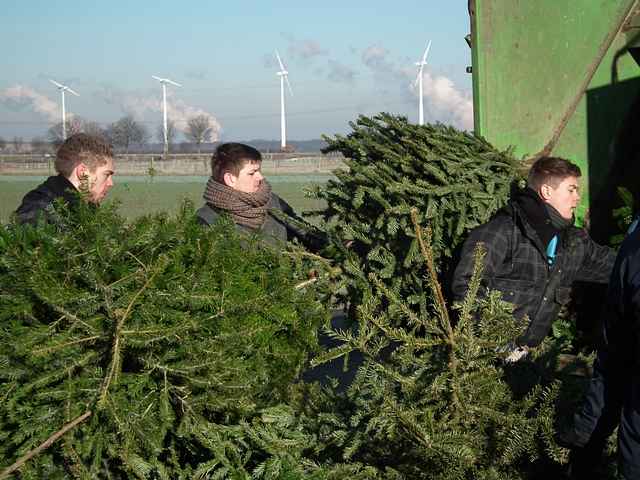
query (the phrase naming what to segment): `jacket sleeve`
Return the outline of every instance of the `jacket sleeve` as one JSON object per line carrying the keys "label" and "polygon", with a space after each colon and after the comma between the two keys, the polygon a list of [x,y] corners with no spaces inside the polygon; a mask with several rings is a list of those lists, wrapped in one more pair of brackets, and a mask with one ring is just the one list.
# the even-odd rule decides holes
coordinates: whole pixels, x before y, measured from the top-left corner
{"label": "jacket sleeve", "polygon": [[616,253],[612,248],[596,244],[584,230],[580,230],[579,234],[584,246],[584,256],[580,267],[576,276],[576,280],[581,281],[599,283],[608,283],[615,261]]}
{"label": "jacket sleeve", "polygon": [[25,224],[37,225],[39,221],[50,223],[55,219],[53,206],[50,199],[45,197],[31,199],[27,202],[22,203],[15,213],[18,223]]}
{"label": "jacket sleeve", "polygon": [[467,292],[474,268],[475,251],[477,246],[481,245],[485,253],[483,260],[483,268],[481,276],[481,282],[480,295],[484,295],[487,290],[491,288],[495,274],[498,269],[510,255],[512,238],[511,232],[512,228],[503,220],[495,219],[490,222],[473,230],[463,245],[460,255],[460,259],[453,276],[451,290],[454,302],[463,300]]}
{"label": "jacket sleeve", "polygon": [[636,339],[640,324],[640,251],[636,251],[634,256],[629,261],[627,276],[628,280],[633,311],[633,317],[634,321],[631,327],[632,331],[628,338]]}
{"label": "jacket sleeve", "polygon": [[324,233],[315,228],[296,214],[292,207],[284,200],[280,197],[277,198],[279,208],[286,218],[282,219],[282,222],[285,226],[287,230],[287,240],[290,241],[296,239],[306,247],[310,251],[316,253],[323,249],[327,245],[327,240]]}
{"label": "jacket sleeve", "polygon": [[611,356],[626,365],[634,365],[637,361],[636,357],[638,337],[637,333],[640,326],[640,250],[636,249],[631,253],[623,252],[625,245],[623,244],[618,262],[614,268],[609,286],[607,306],[607,314],[603,316],[604,336],[604,343]]}

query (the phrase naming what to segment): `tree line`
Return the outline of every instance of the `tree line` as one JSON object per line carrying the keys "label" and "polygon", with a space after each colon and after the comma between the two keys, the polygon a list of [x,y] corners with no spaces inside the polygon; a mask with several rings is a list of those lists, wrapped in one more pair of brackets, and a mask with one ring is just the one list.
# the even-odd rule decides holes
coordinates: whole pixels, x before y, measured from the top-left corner
{"label": "tree line", "polygon": [[[97,122],[87,120],[79,116],[74,116],[65,122],[67,136],[81,132],[105,137],[114,147],[118,151],[128,154],[132,147],[141,147],[150,143],[154,136],[144,124],[138,121],[131,115],[126,115],[105,127]],[[177,146],[178,129],[173,121],[167,121],[167,139],[170,152],[191,150],[193,144],[199,154],[204,143],[213,142],[213,129],[209,119],[206,115],[198,115],[188,119],[184,135],[186,141]],[[10,141],[0,137],[0,153],[49,153],[63,142],[63,133],[62,122],[58,122],[48,129],[45,136],[37,136],[28,141],[19,136],[14,136]],[[155,137],[158,142],[164,143],[164,130],[163,125],[159,125],[155,132]]]}

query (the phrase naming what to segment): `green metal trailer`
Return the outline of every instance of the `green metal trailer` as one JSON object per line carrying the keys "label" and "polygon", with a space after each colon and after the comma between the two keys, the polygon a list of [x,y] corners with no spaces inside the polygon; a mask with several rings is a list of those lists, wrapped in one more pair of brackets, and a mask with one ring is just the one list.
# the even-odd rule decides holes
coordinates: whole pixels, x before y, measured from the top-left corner
{"label": "green metal trailer", "polygon": [[602,241],[611,229],[611,207],[615,202],[615,190],[618,185],[628,186],[636,195],[640,189],[640,0],[469,0],[471,35],[474,112],[475,131],[498,147],[514,146],[516,155],[529,159],[546,154],[565,157],[580,165],[583,172],[583,200],[578,215],[582,220],[588,211],[594,237]]}

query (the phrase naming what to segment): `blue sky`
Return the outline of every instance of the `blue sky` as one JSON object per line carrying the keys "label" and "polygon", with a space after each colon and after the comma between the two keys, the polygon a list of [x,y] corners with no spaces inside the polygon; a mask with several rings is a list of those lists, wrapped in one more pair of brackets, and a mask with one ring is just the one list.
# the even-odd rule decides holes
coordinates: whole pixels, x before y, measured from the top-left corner
{"label": "blue sky", "polygon": [[131,112],[154,133],[161,121],[160,87],[151,75],[171,78],[184,86],[170,89],[170,115],[179,123],[196,114],[207,114],[218,127],[222,140],[279,139],[279,85],[274,50],[278,49],[287,67],[294,95],[286,98],[288,138],[301,140],[348,131],[348,122],[359,115],[386,111],[402,114],[416,122],[418,98],[413,83],[417,74],[415,64],[430,39],[433,43],[423,78],[426,121],[436,120],[471,129],[471,79],[464,69],[470,62],[470,50],[462,38],[469,32],[467,0],[325,1],[318,3],[286,1],[184,2],[157,1],[61,2],[24,0],[4,3],[0,26],[0,137],[46,135],[47,128],[59,117],[59,94],[47,79],[53,78],[80,92],[80,97],[67,96],[67,111],[106,125]]}

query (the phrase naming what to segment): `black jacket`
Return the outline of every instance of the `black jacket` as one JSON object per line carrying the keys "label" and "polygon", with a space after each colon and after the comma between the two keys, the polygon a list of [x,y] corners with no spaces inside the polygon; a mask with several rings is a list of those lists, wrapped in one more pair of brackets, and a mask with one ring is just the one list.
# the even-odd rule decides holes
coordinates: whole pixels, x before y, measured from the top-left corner
{"label": "black jacket", "polygon": [[633,231],[628,234],[622,244],[616,260],[610,280],[604,317],[605,347],[618,356],[637,367],[640,363],[640,228],[636,227]]}
{"label": "black jacket", "polygon": [[595,244],[584,229],[571,226],[561,231],[554,264],[550,266],[547,260],[546,248],[519,205],[512,201],[489,222],[473,230],[463,246],[459,263],[455,270],[451,288],[454,301],[459,301],[464,298],[473,271],[474,251],[477,244],[482,243],[486,251],[482,281],[482,293],[488,290],[497,290],[501,292],[504,300],[514,304],[514,316],[521,320],[526,314],[530,320],[527,330],[517,341],[518,345],[537,346],[545,338],[562,305],[570,300],[570,287],[574,281],[583,281],[607,283],[615,258],[615,253],[611,248]]}
{"label": "black jacket", "polygon": [[76,205],[79,199],[77,190],[74,186],[64,175],[51,176],[44,182],[33,190],[27,193],[24,197],[21,204],[16,211],[17,219],[19,223],[23,223],[36,224],[40,218],[47,222],[55,222],[56,215],[53,203],[56,199],[61,198],[71,206]]}
{"label": "black jacket", "polygon": [[[315,252],[319,251],[324,245],[326,241],[318,235],[305,230],[286,218],[286,216],[291,217],[302,224],[305,222],[297,216],[291,206],[276,194],[272,193],[271,198],[267,206],[269,210],[264,223],[259,230],[254,230],[249,227],[236,223],[237,230],[247,234],[260,233],[269,244],[275,245],[296,239],[299,241],[308,249]],[[214,207],[208,203],[196,211],[199,222],[204,225],[210,225],[216,222],[219,217],[225,212]]]}

